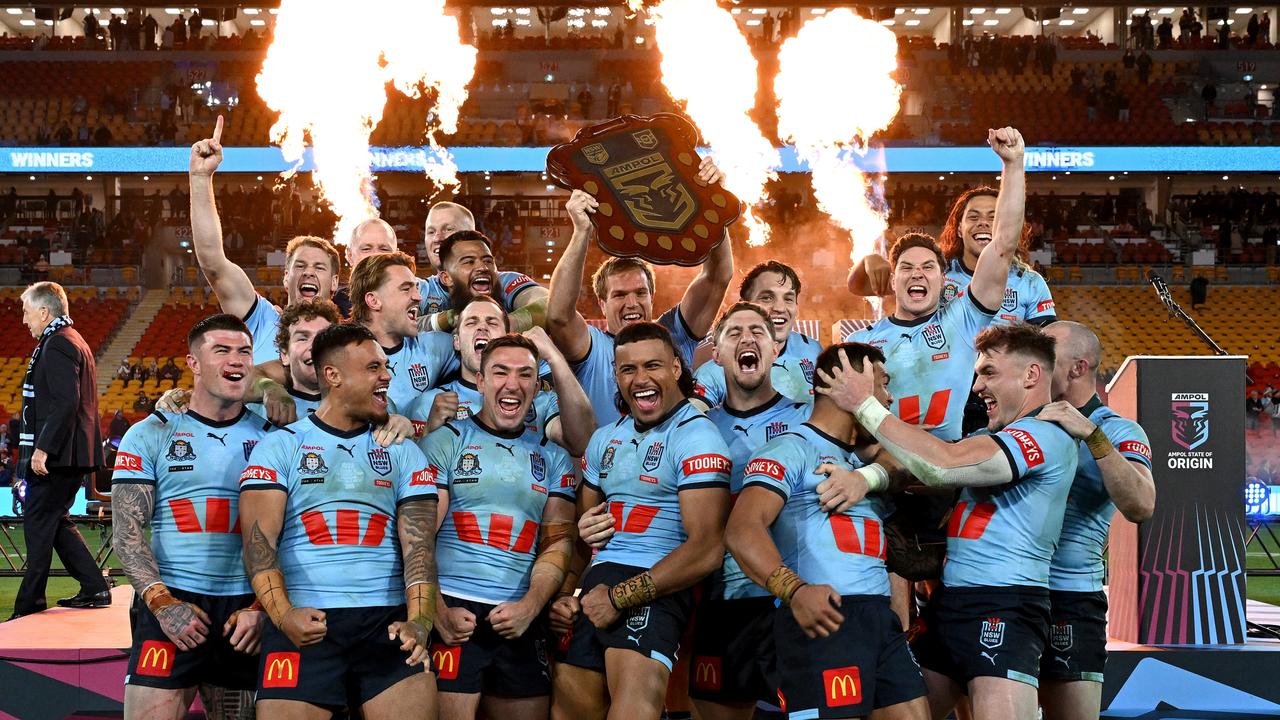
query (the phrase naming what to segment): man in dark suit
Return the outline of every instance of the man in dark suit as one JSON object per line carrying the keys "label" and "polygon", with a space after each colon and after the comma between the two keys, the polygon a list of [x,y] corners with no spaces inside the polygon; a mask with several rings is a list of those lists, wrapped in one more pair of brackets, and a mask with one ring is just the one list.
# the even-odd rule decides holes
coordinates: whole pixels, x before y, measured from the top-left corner
{"label": "man in dark suit", "polygon": [[38,612],[46,608],[45,592],[53,551],[57,552],[70,574],[80,582],[81,590],[76,596],[58,601],[60,607],[104,607],[111,603],[110,591],[98,567],[68,513],[85,476],[102,464],[101,434],[98,420],[95,357],[71,322],[65,290],[54,282],[39,282],[22,293],[23,321],[37,341],[23,385],[22,423],[19,438],[20,461],[16,469],[19,479],[28,482],[23,524],[27,550],[27,569],[15,600],[14,617]]}

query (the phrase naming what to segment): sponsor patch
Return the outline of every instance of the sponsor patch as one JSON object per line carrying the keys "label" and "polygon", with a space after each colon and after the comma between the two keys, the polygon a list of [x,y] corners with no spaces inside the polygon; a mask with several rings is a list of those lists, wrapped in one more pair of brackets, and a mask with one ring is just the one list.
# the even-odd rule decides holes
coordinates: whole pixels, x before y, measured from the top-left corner
{"label": "sponsor patch", "polygon": [[414,472],[409,483],[410,486],[434,486],[439,473],[438,467],[431,465],[424,469]]}
{"label": "sponsor patch", "polygon": [[1006,624],[1001,618],[995,617],[983,619],[980,631],[979,643],[984,647],[991,649],[1000,647],[1003,643]]}
{"label": "sponsor patch", "polygon": [[294,652],[274,652],[268,654],[264,662],[264,672],[262,682],[262,688],[297,688],[300,670],[300,653]]}
{"label": "sponsor patch", "polygon": [[143,466],[140,456],[124,452],[118,452],[116,457],[115,464],[113,469],[117,471],[143,471]]}
{"label": "sponsor patch", "polygon": [[826,707],[837,707],[860,704],[862,700],[860,680],[860,671],[858,666],[847,666],[823,671],[823,684],[826,703]]}
{"label": "sponsor patch", "polygon": [[718,454],[702,454],[685,459],[682,465],[683,472],[686,476],[704,473],[729,473],[732,468],[732,462],[725,456]]}
{"label": "sponsor patch", "polygon": [[172,643],[165,641],[148,640],[143,642],[139,652],[139,657],[135,672],[138,675],[157,677],[167,677],[171,676],[176,656],[176,646]]}
{"label": "sponsor patch", "polygon": [[1130,440],[1121,442],[1117,449],[1122,452],[1126,452],[1140,455],[1148,460],[1151,460],[1151,451],[1149,446],[1139,441],[1134,441]]}
{"label": "sponsor patch", "polygon": [[1045,461],[1044,454],[1034,437],[1028,432],[1019,428],[1004,428],[1003,432],[1014,438],[1018,445],[1028,469],[1036,467]]}
{"label": "sponsor patch", "polygon": [[785,468],[779,463],[771,460],[760,458],[750,461],[745,472],[746,475],[764,475],[780,482],[783,481],[785,474]]}
{"label": "sponsor patch", "polygon": [[239,480],[241,484],[249,480],[262,480],[272,482],[278,482],[277,474],[275,470],[259,466],[253,465],[247,467],[242,473]]}

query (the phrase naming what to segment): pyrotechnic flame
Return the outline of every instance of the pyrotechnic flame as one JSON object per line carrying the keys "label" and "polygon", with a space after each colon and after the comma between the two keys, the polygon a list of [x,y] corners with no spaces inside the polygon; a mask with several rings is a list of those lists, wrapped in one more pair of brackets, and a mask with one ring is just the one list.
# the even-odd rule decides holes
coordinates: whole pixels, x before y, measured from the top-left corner
{"label": "pyrotechnic flame", "polygon": [[758,82],[757,62],[731,14],[718,7],[713,0],[666,0],[648,12],[654,20],[656,40],[662,56],[661,67],[663,83],[674,98],[686,101],[686,113],[697,126],[725,177],[723,185],[745,202],[744,224],[749,228],[749,244],[760,245],[767,241],[770,227],[752,213],[752,207],[763,199],[767,182],[776,178],[776,170],[781,163],[778,153],[750,116],[756,97]]}
{"label": "pyrotechnic flame", "polygon": [[377,214],[372,202],[370,135],[383,116],[387,99],[385,86],[389,81],[406,94],[420,96],[419,82],[438,91],[435,107],[424,131],[433,152],[428,153],[427,176],[440,185],[457,185],[456,170],[451,155],[434,141],[434,130],[456,131],[459,108],[466,97],[466,85],[474,74],[475,49],[460,43],[456,18],[445,14],[443,0],[366,0],[355,14],[332,0],[282,0],[271,45],[257,80],[258,94],[280,116],[270,130],[271,141],[280,144],[284,158],[297,166],[308,140],[313,148],[315,185],[339,219],[334,238],[344,243],[358,223]]}
{"label": "pyrotechnic flame", "polygon": [[[896,68],[897,37],[886,27],[841,8],[807,21],[795,37],[787,40],[779,51],[779,72],[775,79],[780,137],[795,145],[798,158],[809,165],[818,206],[851,235],[853,247],[851,257],[855,262],[874,250],[876,241],[888,228],[880,184],[873,184],[854,163],[853,153],[865,155],[871,134],[888,127],[898,112],[901,88],[891,76]],[[839,85],[831,84],[831,73],[837,69],[847,72],[847,80]]]}

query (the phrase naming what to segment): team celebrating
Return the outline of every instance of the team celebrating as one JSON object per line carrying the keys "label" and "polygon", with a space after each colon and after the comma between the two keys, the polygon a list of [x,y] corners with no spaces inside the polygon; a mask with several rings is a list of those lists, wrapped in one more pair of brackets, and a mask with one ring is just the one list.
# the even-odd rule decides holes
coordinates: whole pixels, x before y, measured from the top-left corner
{"label": "team celebrating", "polygon": [[[115,549],[136,593],[125,702],[127,719],[183,718],[197,691],[210,717],[544,720],[655,718],[691,710],[698,720],[747,720],[763,709],[797,720],[867,717],[889,720],[960,717],[1068,720],[1098,717],[1106,639],[1103,551],[1114,512],[1141,523],[1156,503],[1148,443],[1142,428],[1106,408],[1095,393],[1102,347],[1086,324],[1057,319],[1047,285],[1025,262],[1023,139],[1012,127],[989,131],[988,142],[1003,164],[1000,187],[962,194],[939,239],[909,233],[853,268],[848,285],[857,294],[893,297],[890,315],[828,347],[796,331],[803,282],[793,268],[771,260],[744,273],[736,301],[720,312],[735,271],[728,238],[712,251],[676,306],[654,315],[655,270],[640,260],[610,257],[590,280],[606,327],[589,324],[578,311],[598,199],[576,189],[565,203],[574,231],[548,287],[496,265],[489,240],[461,204],[436,203],[426,218],[428,277],[398,248],[393,227],[377,219],[357,226],[342,255],[328,240],[305,235],[289,242],[283,279],[289,301],[275,308],[224,254],[212,180],[222,158],[220,117],[212,137],[191,147],[192,244],[223,310],[190,328],[187,361],[195,383],[126,433],[116,458],[112,499]],[[696,180],[718,183],[720,170],[704,159]],[[694,352],[705,340],[712,358],[695,369]]]}

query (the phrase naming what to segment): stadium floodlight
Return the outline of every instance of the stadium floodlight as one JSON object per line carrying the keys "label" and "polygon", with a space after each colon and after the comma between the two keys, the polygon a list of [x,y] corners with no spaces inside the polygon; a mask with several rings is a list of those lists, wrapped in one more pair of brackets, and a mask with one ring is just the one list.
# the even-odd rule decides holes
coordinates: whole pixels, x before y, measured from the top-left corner
{"label": "stadium floodlight", "polygon": [[823,15],[827,12],[825,8],[812,8],[810,11],[812,15]]}
{"label": "stadium floodlight", "polygon": [[1245,15],[1253,13],[1253,8],[1249,7],[1236,8],[1235,14],[1240,15]]}
{"label": "stadium floodlight", "polygon": [[766,14],[767,10],[764,8],[751,8],[750,13],[756,15],[761,15]]}
{"label": "stadium floodlight", "polygon": [[921,21],[917,19],[909,19],[904,22],[904,26],[913,27],[921,25]]}
{"label": "stadium floodlight", "polygon": [[262,19],[254,19],[250,21],[250,25],[260,27],[266,25],[266,21]]}
{"label": "stadium floodlight", "polygon": [[892,26],[896,25],[896,21],[893,19],[880,20],[880,24],[887,26]]}
{"label": "stadium floodlight", "polygon": [[1162,15],[1170,15],[1174,13],[1175,9],[1170,7],[1160,8],[1157,12],[1157,14]]}
{"label": "stadium floodlight", "polygon": [[963,26],[970,26],[974,25],[974,21],[970,19],[965,19],[961,22]]}
{"label": "stadium floodlight", "polygon": [[1266,513],[1270,491],[1267,484],[1256,478],[1251,478],[1246,484],[1244,490],[1245,507],[1247,515],[1260,515]]}
{"label": "stadium floodlight", "polygon": [[516,8],[515,11],[516,14],[522,16],[527,16],[531,15],[531,9],[526,7],[522,8]]}
{"label": "stadium floodlight", "polygon": [[249,15],[257,15],[261,13],[261,10],[257,8],[244,8],[243,10],[244,14]]}
{"label": "stadium floodlight", "polygon": [[754,27],[755,26],[759,26],[763,23],[761,20],[752,18],[754,19],[749,19],[745,21],[745,25]]}
{"label": "stadium floodlight", "polygon": [[34,20],[28,19],[23,19],[18,22],[22,26],[29,27],[33,27],[37,24]]}
{"label": "stadium floodlight", "polygon": [[24,10],[20,8],[7,8],[6,12],[11,15],[22,15],[24,12]]}
{"label": "stadium floodlight", "polygon": [[1072,13],[1076,15],[1085,15],[1090,12],[1090,8],[1073,8]]}
{"label": "stadium floodlight", "polygon": [[999,24],[999,21],[994,19],[983,20],[983,26],[995,26]]}
{"label": "stadium floodlight", "polygon": [[981,15],[987,12],[987,8],[970,8],[970,14],[975,15]]}
{"label": "stadium floodlight", "polygon": [[932,12],[930,8],[915,8],[912,12],[916,15],[928,15]]}
{"label": "stadium floodlight", "polygon": [[998,8],[995,10],[995,14],[1000,15],[1006,15],[1011,14],[1012,10],[1011,8]]}
{"label": "stadium floodlight", "polygon": [[1063,19],[1058,21],[1058,26],[1070,26],[1074,25],[1076,21],[1071,19]]}

